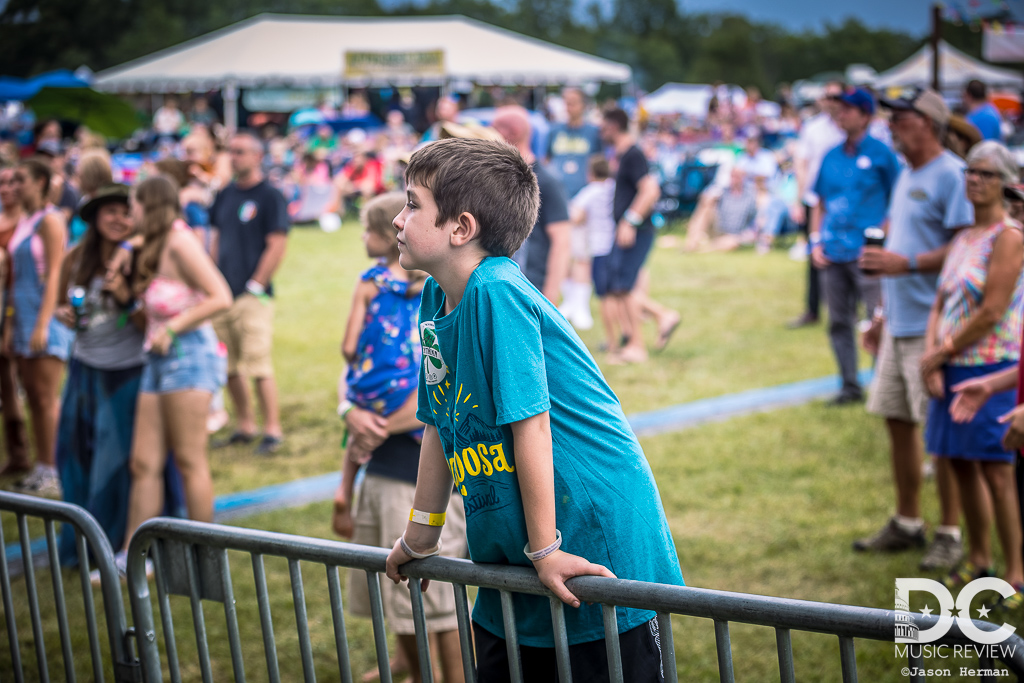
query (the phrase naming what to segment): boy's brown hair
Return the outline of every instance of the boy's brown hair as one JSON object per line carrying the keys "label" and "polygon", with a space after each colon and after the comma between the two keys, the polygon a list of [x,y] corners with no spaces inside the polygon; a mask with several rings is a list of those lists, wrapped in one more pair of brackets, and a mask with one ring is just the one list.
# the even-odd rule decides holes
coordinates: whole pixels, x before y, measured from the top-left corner
{"label": "boy's brown hair", "polygon": [[494,256],[512,256],[527,239],[537,219],[540,201],[539,190],[535,174],[516,149],[504,142],[453,138],[430,143],[413,154],[405,173],[406,183],[420,185],[430,190],[438,209],[436,226],[454,220],[463,212],[468,212],[476,218],[481,230],[481,247]]}
{"label": "boy's brown hair", "polygon": [[607,159],[603,156],[599,154],[595,154],[590,157],[588,167],[589,172],[594,179],[600,181],[610,178],[610,165]]}

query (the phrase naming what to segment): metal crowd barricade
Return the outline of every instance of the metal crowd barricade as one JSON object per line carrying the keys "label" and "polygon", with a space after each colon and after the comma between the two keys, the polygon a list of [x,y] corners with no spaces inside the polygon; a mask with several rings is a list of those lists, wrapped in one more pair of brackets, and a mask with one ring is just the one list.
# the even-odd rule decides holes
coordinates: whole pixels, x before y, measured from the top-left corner
{"label": "metal crowd barricade", "polygon": [[[163,680],[145,561],[148,550],[152,555],[168,668],[172,682],[181,680],[169,595],[189,597],[202,680],[209,683],[213,678],[202,599],[223,603],[234,679],[246,680],[228,554],[229,549],[250,554],[269,681],[281,680],[263,558],[276,555],[288,562],[304,680],[316,681],[300,562],[315,563],[325,566],[340,681],[350,683],[352,678],[338,567],[364,569],[367,574],[376,656],[382,683],[391,682],[380,585],[388,550],[283,534],[168,519],[154,519],[140,526],[129,547],[128,581],[144,679],[150,683]],[[791,634],[792,630],[836,635],[844,683],[858,681],[854,638],[894,642],[896,617],[894,611],[595,577],[579,577],[567,584],[580,600],[602,604],[610,679],[620,683],[630,674],[622,670],[617,629],[616,608],[629,607],[656,611],[667,681],[677,681],[671,614],[708,618],[714,622],[720,679],[726,683],[734,680],[729,623],[752,624],[775,628],[780,678],[785,683],[796,681]],[[425,683],[432,683],[433,675],[420,583],[423,578],[453,584],[465,680],[475,681],[467,585],[499,590],[512,680],[523,681],[515,624],[512,593],[546,596],[550,599],[559,680],[565,683],[572,681],[563,605],[544,588],[534,572],[526,568],[475,564],[466,560],[438,557],[409,563],[403,570],[410,578],[410,590],[421,674]],[[1019,676],[1024,673],[1024,641],[1015,634],[1003,643],[1004,666]],[[954,625],[938,643],[970,645],[971,641]],[[933,626],[938,618],[902,612],[900,618],[912,620],[922,630]],[[910,650],[907,662],[920,669],[922,660]],[[998,628],[992,623],[974,621],[976,627],[989,631]],[[979,669],[992,669],[992,660],[979,660]],[[911,681],[925,680],[912,674]]]}
{"label": "metal crowd barricade", "polygon": [[[39,518],[44,525],[46,558],[49,567],[66,681],[76,680],[69,622],[62,575],[58,558],[56,522],[74,528],[77,551],[81,562],[80,578],[93,675],[93,680],[102,683],[105,669],[89,571],[90,550],[100,574],[109,650],[112,660],[115,682],[126,683],[141,680],[138,662],[128,641],[131,633],[127,626],[120,581],[109,542],[97,521],[79,506],[45,499],[0,491],[0,512],[14,513],[16,521],[21,555],[22,577],[30,615],[39,680],[45,682],[50,679],[49,664],[44,639],[43,616],[40,611],[39,592],[36,582],[32,542],[29,533],[28,518]],[[22,663],[13,592],[15,584],[7,557],[3,528],[0,524],[0,546],[5,550],[0,556],[0,586],[14,681],[20,683],[25,680],[25,671]]]}

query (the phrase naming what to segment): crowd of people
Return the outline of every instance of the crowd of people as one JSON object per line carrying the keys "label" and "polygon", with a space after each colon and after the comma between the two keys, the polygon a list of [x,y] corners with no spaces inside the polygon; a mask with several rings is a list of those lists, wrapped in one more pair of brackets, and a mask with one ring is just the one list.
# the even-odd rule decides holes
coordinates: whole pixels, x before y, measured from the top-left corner
{"label": "crowd of people", "polygon": [[[1020,170],[1012,154],[1000,141],[1002,131],[981,84],[972,81],[963,93],[968,116],[958,122],[941,95],[928,89],[897,99],[878,99],[865,89],[830,84],[819,114],[805,122],[797,140],[799,206],[791,206],[793,219],[802,221],[810,250],[807,310],[791,327],[817,323],[820,297],[828,309],[828,336],[841,375],[840,391],[827,404],[840,407],[865,400],[858,370],[857,330],[864,348],[875,358],[875,371],[866,410],[885,419],[890,442],[896,495],[895,512],[876,534],[853,542],[856,551],[894,552],[922,548],[921,570],[948,572],[943,581],[952,590],[976,578],[997,575],[990,540],[993,521],[1001,543],[1005,567],[998,574],[1018,590],[996,605],[1003,613],[1024,607],[1021,534],[1023,517],[1018,450],[1024,442],[1024,412],[1016,408],[1024,292]],[[933,471],[942,515],[930,540],[926,536],[921,504],[923,478]],[[890,135],[876,137],[871,125],[884,110]],[[967,533],[962,541],[961,517]]]}
{"label": "crowd of people", "polygon": [[[272,278],[284,255],[290,224],[283,195],[262,176],[263,142],[249,133],[231,136],[227,178],[214,192],[216,173],[202,178],[202,164],[168,157],[139,172],[133,186],[116,182],[108,153],[90,148],[71,169],[55,146],[53,155],[40,154],[46,141],[38,142],[34,155],[0,167],[1,263],[5,284],[1,393],[7,450],[2,474],[16,492],[60,498],[83,506],[99,520],[124,566],[124,550],[138,524],[161,513],[212,521],[214,493],[207,456],[208,433],[225,424],[225,410],[213,402],[225,385],[234,402],[235,430],[214,445],[256,442],[255,453],[271,454],[283,443],[271,357],[273,315]],[[70,527],[61,539],[61,561],[75,565],[79,559]],[[253,381],[262,414],[262,432],[258,429],[247,382]],[[30,440],[21,401],[22,392],[32,420]],[[65,211],[63,197],[67,193],[81,197]],[[196,139],[185,139],[187,154]]]}
{"label": "crowd of people", "polygon": [[[682,580],[653,479],[616,399],[574,330],[591,328],[596,294],[606,364],[646,363],[645,320],[655,324],[655,351],[668,345],[682,318],[650,297],[645,262],[654,244],[666,185],[692,162],[708,173],[681,247],[686,250],[770,249],[781,232],[801,233],[793,253],[807,259],[807,308],[791,327],[815,324],[823,297],[841,385],[832,407],[862,402],[856,338],[877,359],[867,409],[886,419],[896,487],[895,513],[875,535],[853,543],[859,552],[924,549],[921,569],[946,571],[950,588],[995,572],[988,529],[994,520],[1006,565],[1001,575],[1019,591],[999,608],[1024,608],[1021,473],[1015,449],[1024,446],[1024,408],[1018,408],[1024,296],[1024,191],[1013,155],[998,140],[1006,133],[980,82],[967,85],[959,118],[933,90],[891,100],[832,81],[812,108],[765,116],[754,93],[741,108],[714,97],[699,136],[675,119],[632,117],[615,105],[596,107],[580,88],[563,89],[542,146],[530,111],[514,101],[496,107],[486,124],[459,119],[459,104],[446,96],[435,104],[435,121],[420,135],[393,109],[380,129],[339,134],[327,123],[282,137],[274,128],[225,134],[204,104],[186,116],[169,100],[153,117],[158,157],[137,168],[122,168],[87,130],[68,145],[58,122],[42,122],[23,150],[7,144],[0,155],[0,275],[6,283],[0,382],[6,457],[0,476],[14,478],[13,490],[76,502],[97,517],[124,565],[131,534],[147,519],[164,513],[212,521],[214,491],[207,448],[250,444],[257,455],[271,455],[284,443],[273,364],[274,276],[284,258],[291,225],[315,221],[333,231],[347,213],[358,214],[370,267],[358,277],[341,348],[346,367],[337,387],[346,448],[331,522],[337,535],[392,550],[387,574],[398,582],[403,561],[438,554],[533,566],[556,595],[579,607],[563,580],[584,573],[678,583]],[[454,602],[430,592],[426,620],[447,681],[462,675]],[[507,665],[496,597],[482,590],[473,616],[479,667],[496,672]],[[573,667],[584,678],[603,663],[601,613],[582,608],[568,621]],[[388,586],[384,607],[400,646],[394,666],[419,675],[409,594]],[[623,610],[619,627],[637,658],[630,666],[658,681],[656,660],[639,655],[658,640],[657,623],[644,611]],[[551,665],[550,628],[530,615],[547,612],[547,604],[524,608],[519,640],[535,650],[523,665],[539,671]],[[929,543],[920,511],[926,451],[932,458],[942,517]],[[365,579],[350,572],[350,608],[369,614]],[[598,538],[587,505],[617,509]],[[71,530],[60,539],[63,563],[79,562]],[[229,422],[223,390],[235,408],[227,437],[209,440]],[[643,552],[620,552],[643,527]],[[510,331],[521,341],[514,349],[499,339]],[[583,391],[589,410],[573,408]]]}

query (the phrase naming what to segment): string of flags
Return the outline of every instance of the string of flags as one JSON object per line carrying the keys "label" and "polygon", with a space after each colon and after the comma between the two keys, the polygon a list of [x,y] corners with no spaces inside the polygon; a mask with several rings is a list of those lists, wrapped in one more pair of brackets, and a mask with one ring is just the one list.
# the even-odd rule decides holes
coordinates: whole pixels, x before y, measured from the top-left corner
{"label": "string of flags", "polygon": [[1016,25],[1006,19],[1012,16],[1010,0],[947,0],[937,3],[942,11],[943,19],[957,26],[969,25],[972,30],[982,29],[999,35],[1008,28],[1012,29]]}

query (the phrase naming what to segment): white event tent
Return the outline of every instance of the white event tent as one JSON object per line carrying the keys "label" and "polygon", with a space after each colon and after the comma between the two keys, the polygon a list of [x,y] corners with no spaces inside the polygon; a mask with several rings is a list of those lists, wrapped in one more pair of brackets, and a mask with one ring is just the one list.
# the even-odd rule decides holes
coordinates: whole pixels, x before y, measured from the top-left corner
{"label": "white event tent", "polygon": [[460,80],[489,85],[539,86],[599,82],[627,83],[632,76],[629,66],[538,40],[461,16],[398,18],[322,17],[264,14],[97,74],[94,87],[104,91],[132,93],[166,93],[223,88],[226,106],[236,100],[238,87],[282,86],[295,88],[381,85],[443,85]]}
{"label": "white event tent", "polygon": [[[962,89],[971,79],[977,79],[991,86],[1019,88],[1024,87],[1024,78],[1016,71],[993,66],[971,57],[951,46],[945,41],[939,41],[940,69],[940,86],[943,91],[954,91]],[[930,87],[932,79],[932,48],[926,44],[919,51],[903,62],[884,72],[878,74],[873,84],[876,89],[881,90],[892,88]]]}

